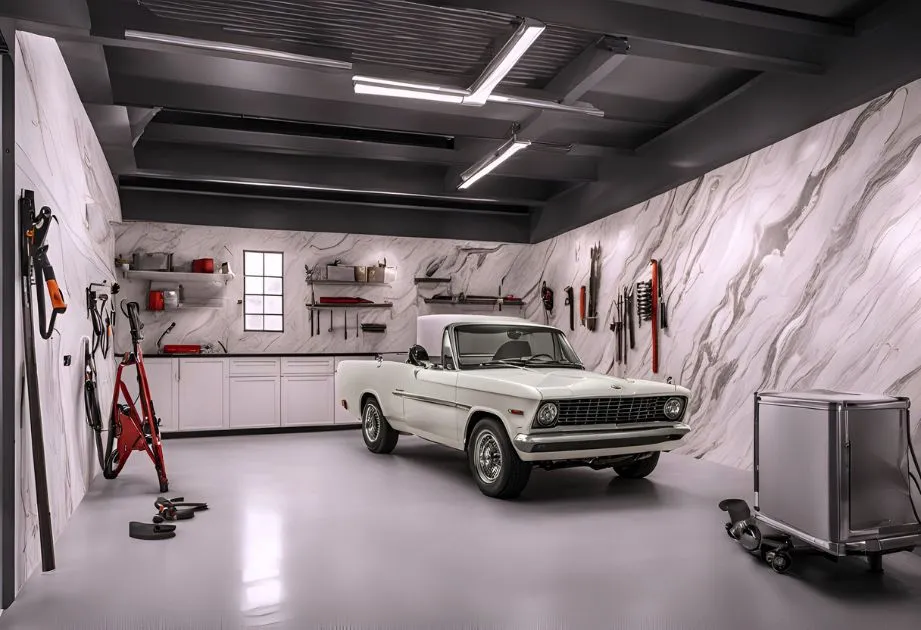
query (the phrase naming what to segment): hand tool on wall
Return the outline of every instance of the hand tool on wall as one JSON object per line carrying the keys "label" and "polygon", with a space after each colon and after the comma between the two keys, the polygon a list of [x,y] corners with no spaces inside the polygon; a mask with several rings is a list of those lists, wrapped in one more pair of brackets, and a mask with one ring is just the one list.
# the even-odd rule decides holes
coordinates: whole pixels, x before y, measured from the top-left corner
{"label": "hand tool on wall", "polygon": [[[639,281],[636,286],[637,315],[640,323],[653,320],[653,289],[651,281]],[[653,359],[655,368],[657,369],[657,348],[655,323],[653,323],[652,329],[653,349]]]}
{"label": "hand tool on wall", "polygon": [[586,288],[584,285],[580,287],[579,302],[579,310],[580,324],[585,327],[586,323]]}
{"label": "hand tool on wall", "polygon": [[654,374],[658,373],[658,336],[659,314],[659,268],[657,259],[650,260],[651,268],[651,280],[652,284],[651,293],[651,309],[652,315],[651,319],[652,337],[652,371]]}
{"label": "hand tool on wall", "polygon": [[574,331],[574,314],[575,304],[573,286],[567,286],[564,290],[566,297],[564,304],[569,307],[569,323],[570,331]]}
{"label": "hand tool on wall", "polygon": [[663,296],[664,294],[664,287],[662,279],[662,268],[661,259],[657,259],[652,262],[655,262],[657,273],[657,298],[659,305],[659,327],[663,330],[668,330],[667,307]]}
{"label": "hand tool on wall", "polygon": [[312,338],[314,335],[314,309],[310,309],[310,337]]}
{"label": "hand tool on wall", "polygon": [[43,426],[35,342],[35,325],[32,304],[32,279],[34,273],[37,284],[41,285],[43,276],[52,297],[53,310],[51,320],[46,327],[44,308],[44,287],[37,287],[37,301],[39,308],[39,328],[42,338],[48,339],[53,331],[55,316],[66,308],[46,255],[47,247],[44,243],[53,215],[48,207],[43,207],[39,213],[35,213],[34,191],[24,190],[19,201],[20,225],[20,245],[22,296],[21,305],[22,313],[25,372],[29,411],[37,514],[42,566],[43,571],[55,570],[55,562],[44,447]]}
{"label": "hand tool on wall", "polygon": [[331,333],[333,332],[333,311],[332,309],[328,309],[329,317],[329,327],[328,332]]}
{"label": "hand tool on wall", "polygon": [[343,309],[343,319],[344,335],[344,339],[348,340],[348,330],[347,311]]}
{"label": "hand tool on wall", "polygon": [[101,350],[103,358],[107,357],[111,339],[111,329],[107,306],[109,296],[105,293],[97,293],[96,288],[108,289],[108,285],[104,281],[100,283],[91,283],[86,290],[86,296],[87,314],[91,321],[93,332],[92,351],[94,355]]}
{"label": "hand tool on wall", "polygon": [[588,329],[592,331],[596,330],[598,301],[600,284],[601,258],[601,248],[600,243],[591,248],[591,253],[590,276],[588,292],[588,312],[586,319]]}
{"label": "hand tool on wall", "polygon": [[541,299],[544,307],[547,324],[549,325],[554,305],[554,294],[552,289],[548,287],[545,281],[542,282],[541,295]]}
{"label": "hand tool on wall", "polygon": [[635,293],[633,289],[627,287],[625,290],[626,301],[625,310],[629,340],[629,349],[635,349],[635,330],[634,309]]}
{"label": "hand tool on wall", "polygon": [[622,326],[621,313],[622,307],[620,294],[615,301],[615,310],[613,319],[609,329],[615,334],[615,360],[619,365],[622,361],[622,355],[623,351],[622,344]]}

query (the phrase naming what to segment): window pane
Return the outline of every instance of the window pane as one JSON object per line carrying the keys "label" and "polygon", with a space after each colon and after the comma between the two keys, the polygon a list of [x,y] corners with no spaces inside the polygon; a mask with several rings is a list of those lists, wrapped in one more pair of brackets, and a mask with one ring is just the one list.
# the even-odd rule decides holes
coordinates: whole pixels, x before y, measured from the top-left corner
{"label": "window pane", "polygon": [[264,293],[272,295],[282,295],[282,278],[276,278],[266,277],[264,284]]}
{"label": "window pane", "polygon": [[283,310],[283,300],[281,296],[265,296],[264,301],[264,312],[267,314],[282,314]]}
{"label": "window pane", "polygon": [[264,298],[261,296],[245,296],[245,305],[244,314],[262,314],[264,311]]}
{"label": "window pane", "polygon": [[280,277],[283,275],[282,262],[282,254],[278,253],[266,253],[264,256],[264,275],[269,276],[276,276]]}
{"label": "window pane", "polygon": [[263,262],[263,253],[259,252],[245,252],[244,267],[244,275],[263,275],[263,271],[264,267]]}
{"label": "window pane", "polygon": [[245,328],[248,330],[263,330],[263,315],[245,315]]}
{"label": "window pane", "polygon": [[263,294],[263,279],[261,276],[257,277],[247,276],[245,279],[245,285],[244,292],[247,294]]}
{"label": "window pane", "polygon": [[264,319],[265,319],[265,330],[278,331],[283,331],[283,323],[281,315],[266,315]]}

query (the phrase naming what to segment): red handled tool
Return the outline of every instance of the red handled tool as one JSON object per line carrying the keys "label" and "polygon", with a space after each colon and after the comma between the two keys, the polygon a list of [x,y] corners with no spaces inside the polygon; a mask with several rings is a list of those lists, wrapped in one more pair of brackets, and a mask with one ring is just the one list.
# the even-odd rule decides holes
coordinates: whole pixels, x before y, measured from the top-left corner
{"label": "red handled tool", "polygon": [[651,262],[651,314],[652,342],[652,373],[658,373],[658,341],[659,309],[659,302],[660,296],[659,287],[660,281],[658,260],[652,258]]}
{"label": "red handled tool", "polygon": [[581,325],[585,327],[586,311],[586,287],[581,285],[579,296],[579,314]]}

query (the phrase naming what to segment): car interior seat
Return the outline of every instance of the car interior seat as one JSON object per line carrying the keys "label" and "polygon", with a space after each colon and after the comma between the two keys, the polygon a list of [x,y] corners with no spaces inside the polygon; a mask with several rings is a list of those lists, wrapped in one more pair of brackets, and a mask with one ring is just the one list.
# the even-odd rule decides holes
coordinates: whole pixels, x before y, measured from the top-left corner
{"label": "car interior seat", "polygon": [[533,355],[529,342],[521,340],[511,340],[501,345],[494,354],[493,360],[499,360],[525,357]]}

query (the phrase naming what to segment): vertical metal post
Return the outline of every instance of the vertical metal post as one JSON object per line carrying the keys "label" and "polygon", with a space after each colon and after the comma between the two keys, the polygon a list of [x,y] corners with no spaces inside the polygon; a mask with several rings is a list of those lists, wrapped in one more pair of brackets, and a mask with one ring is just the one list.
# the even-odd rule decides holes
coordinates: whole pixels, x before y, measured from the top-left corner
{"label": "vertical metal post", "polygon": [[15,378],[16,336],[16,309],[15,300],[17,284],[13,279],[18,275],[15,269],[19,239],[16,224],[17,211],[15,202],[14,63],[15,42],[11,30],[2,29],[0,33],[0,277],[5,279],[0,285],[0,608],[8,608],[15,598],[15,442],[16,420]]}

